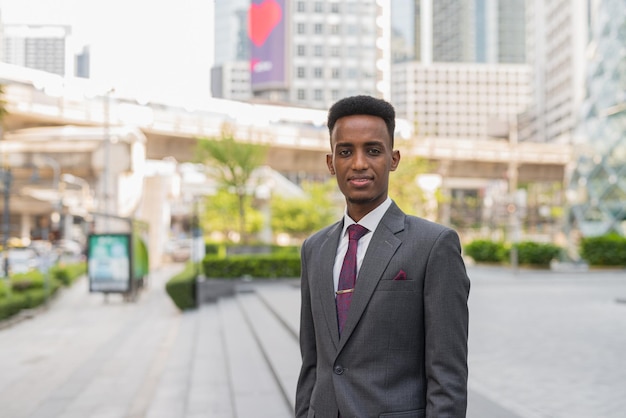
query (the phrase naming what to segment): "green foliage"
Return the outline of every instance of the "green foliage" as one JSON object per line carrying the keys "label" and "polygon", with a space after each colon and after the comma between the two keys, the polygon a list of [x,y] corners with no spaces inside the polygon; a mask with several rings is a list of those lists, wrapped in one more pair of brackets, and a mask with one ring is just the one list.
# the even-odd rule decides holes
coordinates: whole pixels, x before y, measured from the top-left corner
{"label": "green foliage", "polygon": [[6,280],[2,279],[0,279],[0,300],[8,296],[9,292],[8,286],[6,284]]}
{"label": "green foliage", "polygon": [[206,256],[202,261],[204,275],[208,278],[240,278],[244,277],[263,278],[291,278],[300,276],[300,258],[299,254],[280,254],[248,255],[235,255],[227,257]]}
{"label": "green foliage", "polygon": [[192,309],[196,307],[196,271],[194,263],[188,262],[183,271],[169,279],[166,285],[166,291],[174,303],[179,309],[184,310]]}
{"label": "green foliage", "polygon": [[598,266],[626,266],[626,238],[621,236],[616,233],[611,233],[605,235],[593,237],[586,237],[581,240],[580,247],[580,256],[591,265]]}
{"label": "green foliage", "polygon": [[[86,273],[86,262],[80,263],[54,266],[49,269],[48,274],[48,278],[42,273],[38,271],[33,271],[26,273],[16,274],[10,277],[9,281],[11,288],[9,289],[4,280],[0,280],[0,320],[8,318],[18,313],[23,309],[27,309],[34,308],[41,305],[45,302],[47,296],[55,294],[61,286],[69,286],[79,277]],[[48,286],[46,290],[46,282]]]}
{"label": "green foliage", "polygon": [[205,243],[205,255],[219,255],[221,250],[221,244],[213,243]]}
{"label": "green foliage", "polygon": [[549,243],[540,243],[528,241],[524,241],[519,243],[514,244],[513,247],[517,249],[518,255],[518,263],[521,265],[548,266],[552,260],[558,257],[562,250],[560,247]]}
{"label": "green foliage", "polygon": [[[204,212],[201,216],[201,220],[204,230],[222,233],[226,237],[230,237],[232,232],[237,232],[241,233],[241,228],[236,221],[238,217],[239,200],[238,196],[225,189],[219,189],[216,194],[205,199]],[[252,234],[260,231],[263,225],[263,216],[259,211],[250,206],[246,209],[246,216],[244,222],[244,235]]]}
{"label": "green foliage", "polygon": [[31,272],[15,274],[10,277],[11,287],[12,292],[24,292],[29,290],[38,289],[43,289],[45,285],[45,279],[43,273],[39,271],[29,271]]}
{"label": "green foliage", "polygon": [[426,197],[422,189],[417,185],[416,180],[419,175],[428,172],[429,168],[429,163],[425,160],[415,157],[402,158],[396,170],[390,174],[389,195],[393,198],[397,205],[408,213],[418,216],[425,216],[427,211],[425,209]]}
{"label": "green foliage", "polygon": [[496,242],[489,240],[477,239],[465,245],[464,250],[465,254],[471,257],[477,262],[485,262],[498,263],[504,261],[506,258],[506,248],[503,242]]}
{"label": "green foliage", "polygon": [[58,265],[54,266],[49,269],[49,275],[55,279],[65,286],[69,286],[77,280],[78,278],[86,273],[86,265],[85,261],[80,263],[70,264],[62,265],[64,266]]}
{"label": "green foliage", "polygon": [[325,183],[307,183],[303,184],[303,188],[307,193],[307,197],[303,198],[289,198],[278,196],[273,196],[271,204],[271,211],[272,215],[271,224],[274,233],[285,233],[298,238],[304,238],[314,232],[329,224],[338,217],[337,209],[329,198],[337,187],[332,180]]}
{"label": "green foliage", "polygon": [[231,217],[228,224],[232,224],[232,219],[239,219],[238,230],[243,239],[247,242],[247,229],[248,223],[247,219],[250,203],[250,197],[247,190],[252,172],[265,161],[268,148],[265,146],[237,141],[229,129],[225,128],[219,138],[199,139],[195,153],[196,158],[201,162],[216,169],[216,177],[220,184],[220,188],[234,194],[237,198],[237,218]]}

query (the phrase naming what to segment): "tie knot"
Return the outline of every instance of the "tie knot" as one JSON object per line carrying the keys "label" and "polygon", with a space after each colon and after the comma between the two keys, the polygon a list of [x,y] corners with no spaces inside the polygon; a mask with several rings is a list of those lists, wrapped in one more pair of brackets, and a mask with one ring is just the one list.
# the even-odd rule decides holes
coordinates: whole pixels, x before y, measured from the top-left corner
{"label": "tie knot", "polygon": [[355,240],[357,241],[367,233],[369,232],[369,230],[363,226],[358,224],[352,224],[347,228],[348,232],[349,240]]}

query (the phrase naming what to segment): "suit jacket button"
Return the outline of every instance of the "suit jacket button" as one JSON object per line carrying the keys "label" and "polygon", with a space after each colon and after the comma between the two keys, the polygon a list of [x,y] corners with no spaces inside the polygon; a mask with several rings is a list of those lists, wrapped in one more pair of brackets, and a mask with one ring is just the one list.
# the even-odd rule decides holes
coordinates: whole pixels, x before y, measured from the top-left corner
{"label": "suit jacket button", "polygon": [[339,366],[335,366],[334,371],[334,373],[338,375],[342,375],[344,371],[343,367]]}

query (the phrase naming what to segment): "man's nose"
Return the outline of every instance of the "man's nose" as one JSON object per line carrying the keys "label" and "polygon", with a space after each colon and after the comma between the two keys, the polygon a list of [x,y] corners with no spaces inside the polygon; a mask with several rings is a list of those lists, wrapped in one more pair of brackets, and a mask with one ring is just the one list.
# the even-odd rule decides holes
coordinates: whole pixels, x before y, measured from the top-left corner
{"label": "man's nose", "polygon": [[366,152],[362,151],[356,151],[354,155],[353,164],[353,169],[358,170],[362,170],[367,168],[368,164]]}

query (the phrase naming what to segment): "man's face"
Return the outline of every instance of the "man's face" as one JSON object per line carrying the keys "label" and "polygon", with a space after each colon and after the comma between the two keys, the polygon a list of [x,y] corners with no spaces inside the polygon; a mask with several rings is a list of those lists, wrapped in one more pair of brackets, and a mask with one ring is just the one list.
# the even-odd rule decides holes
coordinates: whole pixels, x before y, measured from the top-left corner
{"label": "man's face", "polygon": [[389,173],[397,168],[400,158],[400,152],[392,150],[390,137],[383,119],[375,116],[367,115],[352,115],[338,119],[331,134],[331,142],[332,154],[327,154],[327,164],[331,174],[335,175],[340,189],[346,200],[349,214],[356,222],[387,199],[389,178]]}

